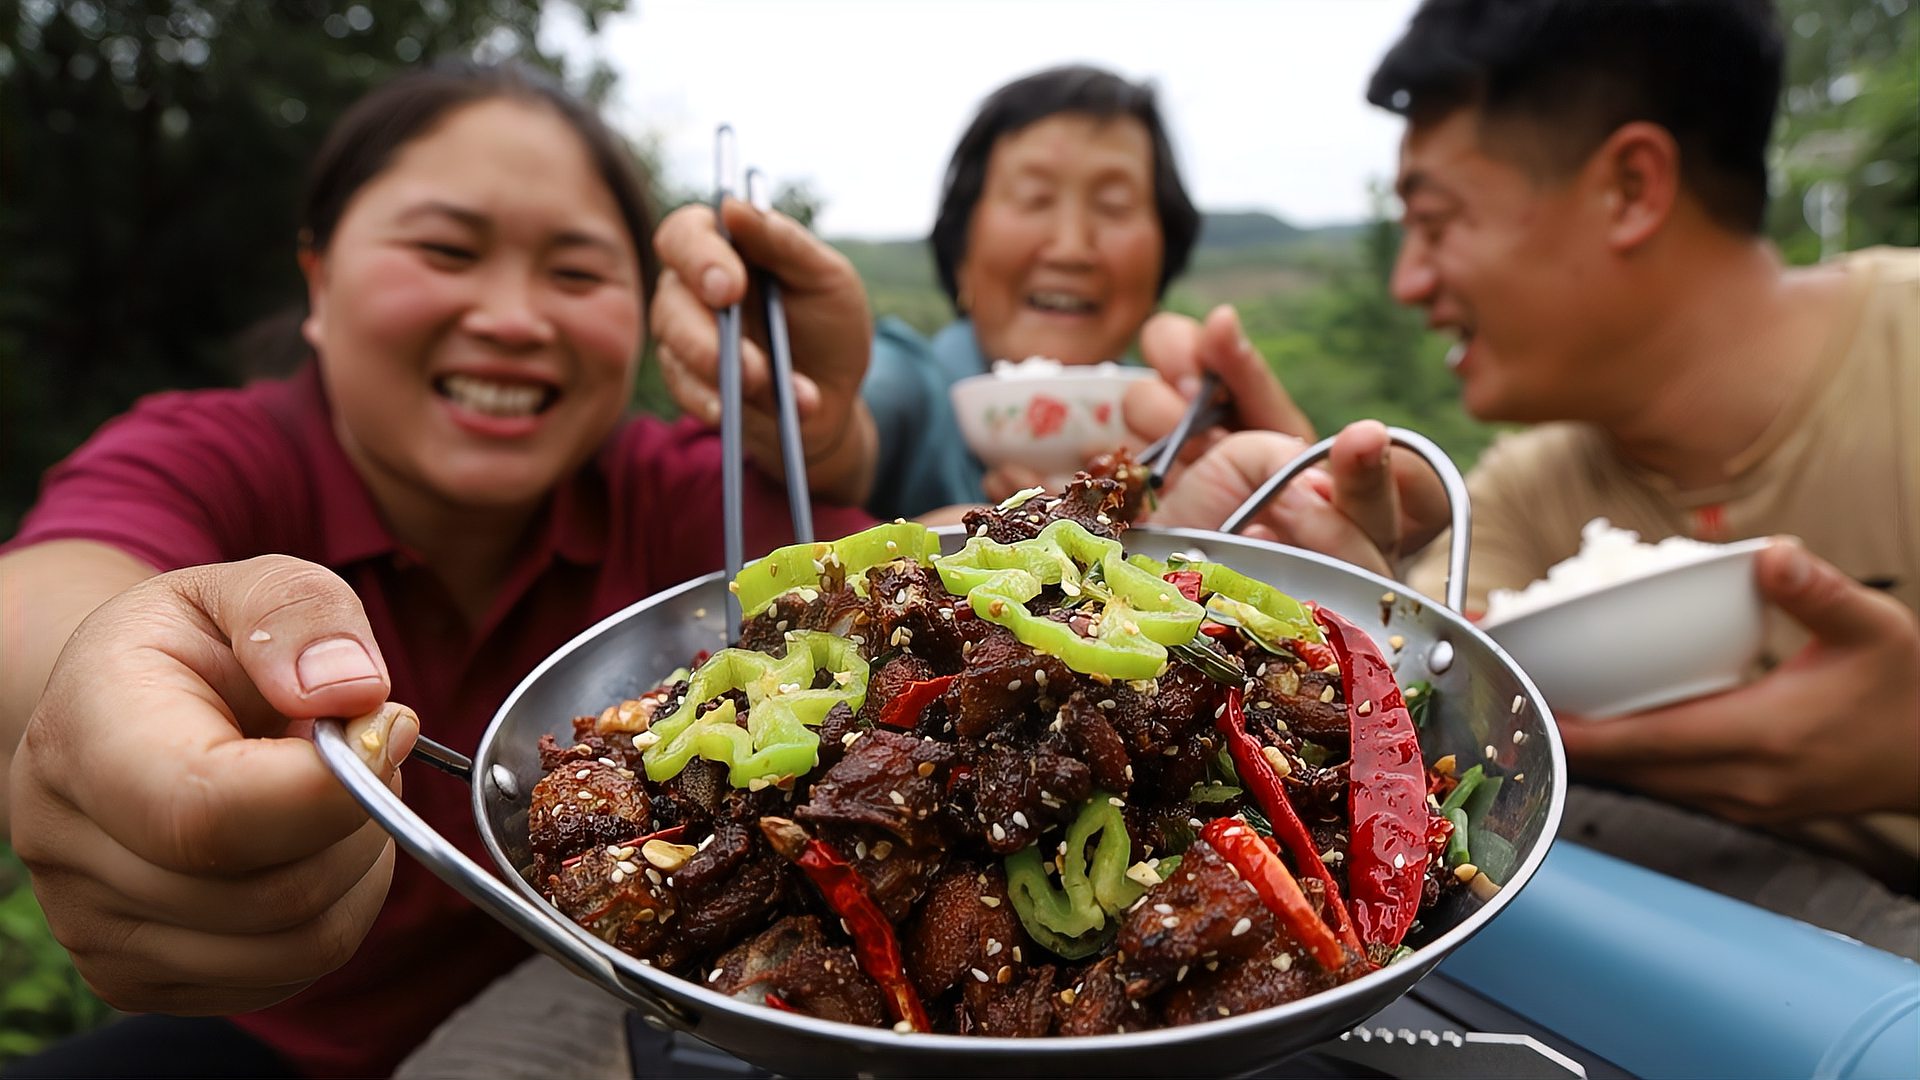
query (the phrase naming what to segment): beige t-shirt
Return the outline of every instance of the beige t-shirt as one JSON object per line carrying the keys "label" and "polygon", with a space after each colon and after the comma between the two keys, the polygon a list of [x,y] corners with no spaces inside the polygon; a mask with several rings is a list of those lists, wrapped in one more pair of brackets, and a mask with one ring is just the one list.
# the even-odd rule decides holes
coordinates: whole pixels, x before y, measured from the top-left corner
{"label": "beige t-shirt", "polygon": [[[1852,279],[1844,318],[1838,321],[1823,350],[1815,392],[1781,415],[1749,450],[1730,463],[1732,479],[1713,488],[1678,491],[1665,478],[1621,460],[1598,429],[1578,422],[1547,424],[1499,439],[1469,476],[1473,518],[1469,568],[1469,610],[1482,610],[1491,588],[1517,589],[1545,575],[1549,566],[1578,553],[1582,525],[1596,516],[1637,532],[1647,543],[1676,535],[1717,542],[1788,533],[1856,579],[1884,590],[1912,610],[1920,611],[1920,249],[1875,248],[1838,259]],[[1856,822],[1822,824],[1814,837],[1911,892],[1920,881],[1920,817],[1876,815]],[[1418,556],[1406,579],[1426,595],[1441,595],[1446,536]],[[1802,629],[1778,611],[1769,613],[1767,651],[1770,662],[1790,656],[1808,640]]]}

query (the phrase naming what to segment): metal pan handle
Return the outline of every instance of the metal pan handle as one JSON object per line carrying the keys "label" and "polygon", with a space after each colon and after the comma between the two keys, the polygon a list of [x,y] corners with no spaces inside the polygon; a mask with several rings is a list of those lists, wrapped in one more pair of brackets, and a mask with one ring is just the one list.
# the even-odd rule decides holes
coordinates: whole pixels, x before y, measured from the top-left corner
{"label": "metal pan handle", "polygon": [[[1465,480],[1446,452],[1424,436],[1406,429],[1389,426],[1387,430],[1391,443],[1417,453],[1438,475],[1448,498],[1452,529],[1449,548],[1444,600],[1447,606],[1458,612],[1463,611],[1467,593],[1467,560],[1470,535],[1470,505]],[[1235,534],[1288,482],[1330,455],[1334,440],[1331,436],[1309,447],[1270,478],[1222,523],[1220,531]]]}
{"label": "metal pan handle", "polygon": [[561,925],[551,911],[537,908],[470,859],[403,802],[364,763],[346,741],[341,720],[329,718],[316,721],[313,737],[324,761],[359,804],[413,857],[479,908],[578,975],[595,982],[626,1001],[665,1018],[677,1027],[692,1023],[685,1009],[649,988],[621,978],[613,965]]}

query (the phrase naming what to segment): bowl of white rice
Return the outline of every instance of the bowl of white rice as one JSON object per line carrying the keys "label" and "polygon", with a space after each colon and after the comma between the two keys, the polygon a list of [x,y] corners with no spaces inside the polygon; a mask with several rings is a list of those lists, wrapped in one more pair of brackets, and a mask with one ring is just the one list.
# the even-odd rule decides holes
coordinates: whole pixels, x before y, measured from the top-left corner
{"label": "bowl of white rice", "polygon": [[1527,671],[1554,709],[1593,718],[1623,715],[1729,689],[1749,678],[1763,641],[1764,612],[1754,575],[1754,557],[1770,542],[1763,538],[1722,545],[1675,537],[1652,544],[1640,542],[1637,534],[1596,518],[1583,528],[1580,553],[1549,568],[1547,576],[1520,590],[1492,590],[1481,626]]}
{"label": "bowl of white rice", "polygon": [[1157,377],[1151,369],[1114,364],[1068,365],[1050,358],[1032,357],[1020,362],[996,361],[988,373],[959,380],[950,389],[951,400],[967,447],[987,466],[1020,465],[1040,472],[1052,485],[1066,480],[1092,456],[1123,448],[1140,449],[1124,423],[1122,403],[1127,388],[1134,380]]}

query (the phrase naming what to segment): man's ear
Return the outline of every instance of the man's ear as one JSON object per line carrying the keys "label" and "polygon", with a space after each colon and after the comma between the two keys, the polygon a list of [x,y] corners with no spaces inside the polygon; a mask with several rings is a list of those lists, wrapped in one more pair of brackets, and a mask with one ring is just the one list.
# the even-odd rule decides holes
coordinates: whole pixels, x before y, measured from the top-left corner
{"label": "man's ear", "polygon": [[1587,166],[1598,196],[1605,201],[1606,232],[1609,244],[1616,252],[1627,252],[1642,246],[1658,232],[1672,216],[1679,193],[1681,160],[1678,145],[1664,126],[1637,120],[1619,127],[1594,154]]}
{"label": "man's ear", "polygon": [[320,322],[324,314],[324,307],[326,270],[324,256],[313,246],[311,234],[303,230],[298,239],[297,262],[306,284],[308,297],[308,311],[300,326],[302,336],[310,348],[319,350]]}

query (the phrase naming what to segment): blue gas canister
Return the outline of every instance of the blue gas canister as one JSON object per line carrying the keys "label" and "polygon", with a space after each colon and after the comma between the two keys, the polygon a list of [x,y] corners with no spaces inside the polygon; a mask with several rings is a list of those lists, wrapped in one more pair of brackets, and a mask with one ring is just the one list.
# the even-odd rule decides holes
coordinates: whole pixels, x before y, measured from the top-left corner
{"label": "blue gas canister", "polygon": [[1641,1077],[1920,1077],[1920,966],[1881,950],[1563,841],[1504,912],[1440,966],[1440,973]]}

